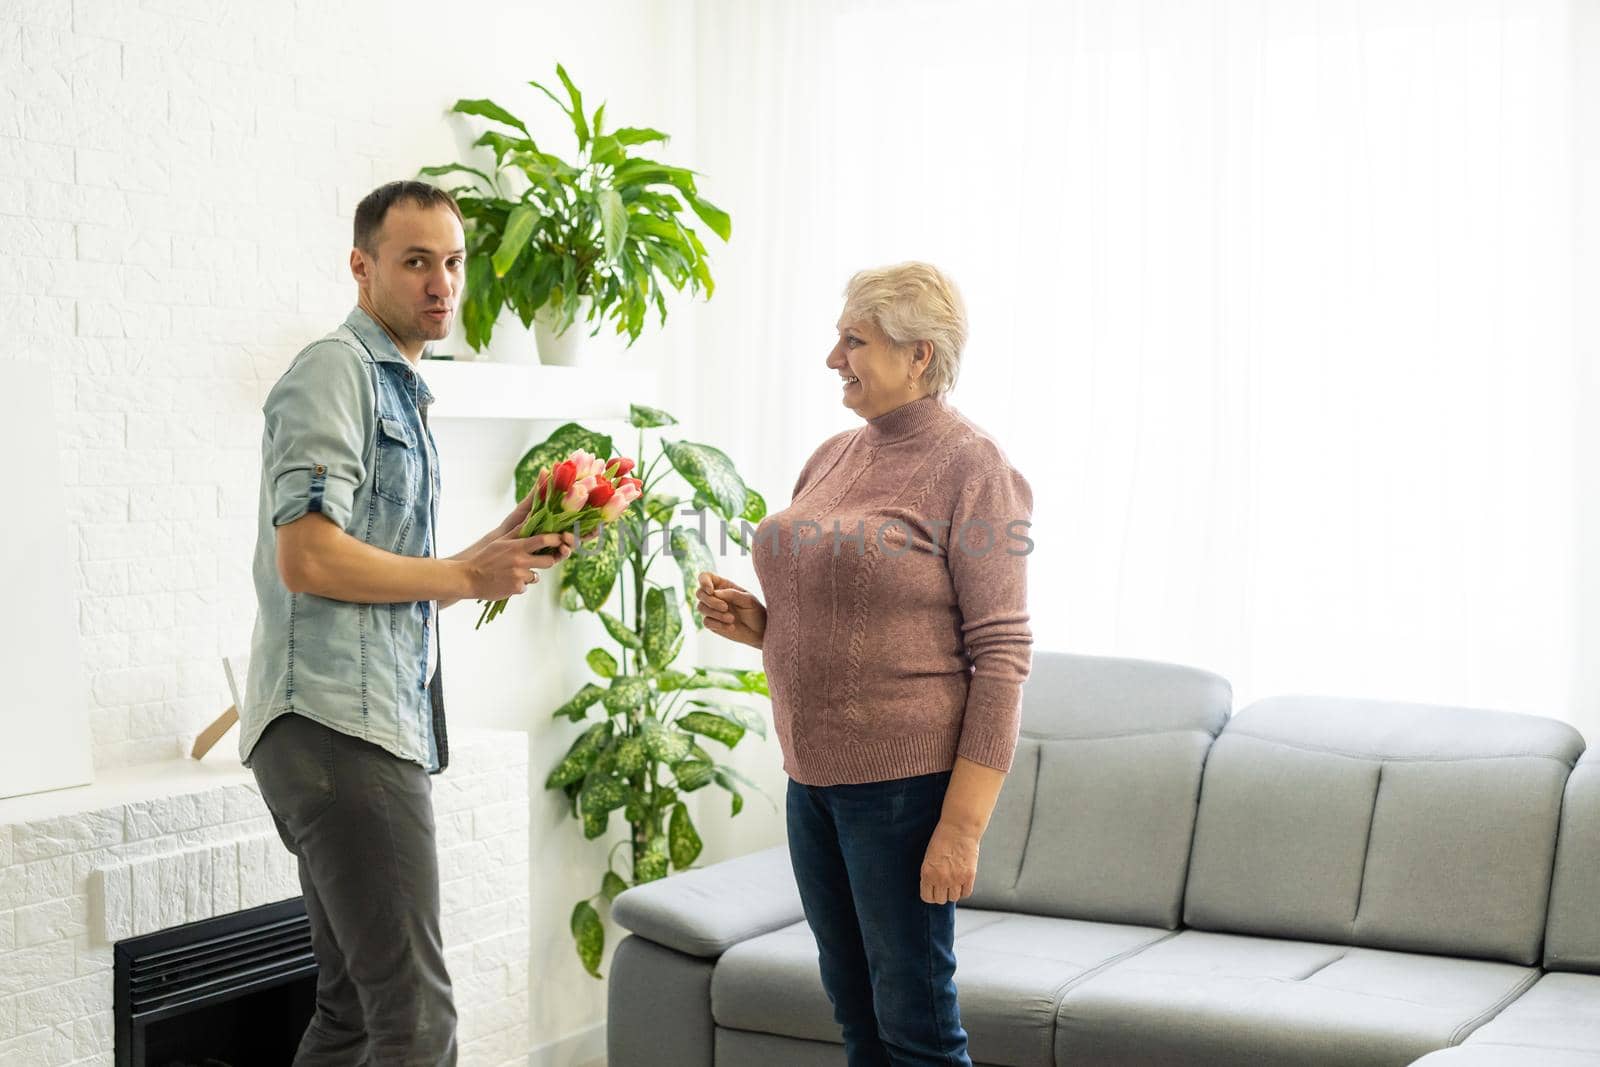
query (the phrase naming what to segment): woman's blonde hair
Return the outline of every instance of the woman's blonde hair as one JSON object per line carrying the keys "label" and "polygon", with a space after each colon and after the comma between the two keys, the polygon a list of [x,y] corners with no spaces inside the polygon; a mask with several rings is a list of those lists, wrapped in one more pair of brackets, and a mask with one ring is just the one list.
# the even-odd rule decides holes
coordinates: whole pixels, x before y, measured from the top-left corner
{"label": "woman's blonde hair", "polygon": [[932,357],[922,379],[931,394],[944,394],[955,386],[968,329],[964,302],[952,281],[929,263],[907,262],[858,272],[850,280],[845,289],[844,318],[871,321],[897,346],[906,346],[925,340],[932,343]]}

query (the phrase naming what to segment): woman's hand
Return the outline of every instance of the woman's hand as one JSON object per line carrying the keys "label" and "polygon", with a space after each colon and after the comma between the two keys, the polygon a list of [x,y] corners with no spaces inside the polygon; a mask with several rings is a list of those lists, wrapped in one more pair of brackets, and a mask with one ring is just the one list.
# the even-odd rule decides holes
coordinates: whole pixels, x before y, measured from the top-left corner
{"label": "woman's hand", "polygon": [[766,609],[756,597],[728,579],[710,572],[701,572],[698,577],[697,604],[708,629],[721,636],[759,649],[762,647],[767,616]]}
{"label": "woman's hand", "polygon": [[923,902],[931,904],[955,903],[973,892],[977,869],[981,834],[960,830],[942,819],[931,837],[920,872],[920,894]]}

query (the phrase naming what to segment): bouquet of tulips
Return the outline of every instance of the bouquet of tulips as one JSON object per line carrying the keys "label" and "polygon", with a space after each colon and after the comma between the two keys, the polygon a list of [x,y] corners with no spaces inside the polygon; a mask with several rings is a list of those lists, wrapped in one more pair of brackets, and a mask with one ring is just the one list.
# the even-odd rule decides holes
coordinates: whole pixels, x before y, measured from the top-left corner
{"label": "bouquet of tulips", "polygon": [[[630,476],[636,461],[626,457],[603,459],[579,448],[562,461],[540,469],[529,514],[517,533],[518,537],[573,531],[579,541],[592,537],[604,524],[616,521],[629,506],[643,494],[640,479]],[[508,600],[486,602],[477,624],[478,628],[503,612]]]}

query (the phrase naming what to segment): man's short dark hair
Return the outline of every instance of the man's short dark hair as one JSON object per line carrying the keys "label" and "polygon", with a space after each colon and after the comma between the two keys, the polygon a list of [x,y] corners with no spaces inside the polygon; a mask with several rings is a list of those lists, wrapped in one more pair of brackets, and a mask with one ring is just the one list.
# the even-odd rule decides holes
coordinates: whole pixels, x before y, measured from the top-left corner
{"label": "man's short dark hair", "polygon": [[355,211],[353,240],[356,247],[370,254],[376,251],[376,240],[389,209],[400,200],[408,200],[422,208],[445,206],[464,224],[460,208],[449,192],[424,182],[415,180],[396,180],[378,187],[361,200]]}

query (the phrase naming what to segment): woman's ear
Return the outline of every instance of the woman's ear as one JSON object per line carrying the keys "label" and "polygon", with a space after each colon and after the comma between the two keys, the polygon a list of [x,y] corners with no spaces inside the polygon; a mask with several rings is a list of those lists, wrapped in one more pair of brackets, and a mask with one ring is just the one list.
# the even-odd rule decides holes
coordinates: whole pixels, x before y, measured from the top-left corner
{"label": "woman's ear", "polygon": [[920,379],[924,375],[931,365],[933,350],[932,341],[920,340],[914,343],[911,357],[910,380],[914,382]]}

